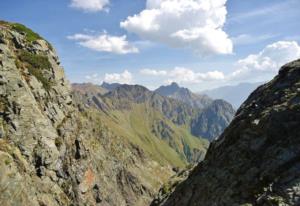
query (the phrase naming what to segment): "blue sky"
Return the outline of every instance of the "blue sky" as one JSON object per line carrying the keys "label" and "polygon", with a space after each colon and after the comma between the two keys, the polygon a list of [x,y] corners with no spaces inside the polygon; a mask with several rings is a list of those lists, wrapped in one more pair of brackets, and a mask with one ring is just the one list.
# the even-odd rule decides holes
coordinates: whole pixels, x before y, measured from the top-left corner
{"label": "blue sky", "polygon": [[[253,0],[249,1],[233,0],[133,0],[128,1],[120,0],[54,0],[50,1],[30,0],[2,0],[0,11],[0,18],[4,20],[22,23],[39,33],[53,44],[59,55],[68,78],[72,82],[93,82],[99,84],[103,81],[138,84],[142,84],[152,89],[160,85],[176,81],[194,91],[199,91],[220,86],[242,82],[267,81],[275,75],[279,66],[289,61],[300,57],[300,0]],[[204,1],[211,2],[210,9],[206,12],[202,8]],[[141,13],[149,12],[150,16],[142,15]],[[183,15],[177,20],[178,14]],[[129,18],[136,15],[135,19]]]}

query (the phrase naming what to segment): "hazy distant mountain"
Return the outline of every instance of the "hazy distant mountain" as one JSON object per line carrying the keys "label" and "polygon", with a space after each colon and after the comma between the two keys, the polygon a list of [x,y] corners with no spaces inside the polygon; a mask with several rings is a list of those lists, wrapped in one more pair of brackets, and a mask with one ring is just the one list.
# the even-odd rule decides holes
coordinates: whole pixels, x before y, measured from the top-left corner
{"label": "hazy distant mountain", "polygon": [[78,92],[82,93],[83,94],[89,93],[93,95],[100,94],[102,95],[110,91],[105,88],[101,86],[95,85],[91,83],[84,83],[80,84],[78,83],[74,83],[73,85],[72,83],[72,88]]}
{"label": "hazy distant mountain", "polygon": [[180,87],[177,83],[173,82],[172,84],[166,86],[162,86],[155,90],[155,92],[163,96],[172,98],[183,102],[193,107],[196,107],[202,109],[206,107],[212,103],[214,101],[206,95],[197,94],[193,93],[188,89],[186,88]]}
{"label": "hazy distant mountain", "polygon": [[205,94],[212,98],[217,99],[223,99],[227,101],[233,105],[236,109],[240,107],[240,106],[246,99],[250,94],[253,91],[259,86],[264,83],[261,82],[257,83],[241,83],[237,85],[220,87],[215,89],[203,91],[198,94]]}
{"label": "hazy distant mountain", "polygon": [[105,90],[111,91],[122,85],[123,84],[117,83],[111,83],[103,82],[101,86],[101,87],[107,89]]}

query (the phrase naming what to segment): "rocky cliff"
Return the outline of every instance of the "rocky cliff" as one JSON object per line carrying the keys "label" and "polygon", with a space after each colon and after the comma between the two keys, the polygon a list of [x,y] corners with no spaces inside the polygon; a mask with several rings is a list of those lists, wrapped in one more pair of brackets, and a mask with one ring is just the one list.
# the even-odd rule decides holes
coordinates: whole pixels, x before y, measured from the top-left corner
{"label": "rocky cliff", "polygon": [[206,158],[191,173],[187,180],[178,185],[175,190],[170,196],[155,200],[152,205],[176,206],[195,205],[203,206],[214,205],[218,206],[237,205],[300,205],[300,174],[299,170],[300,166],[300,67],[300,59],[286,65],[281,68],[278,75],[271,81],[255,90],[241,107],[238,111],[235,118],[219,139],[213,142],[209,148]]}
{"label": "rocky cliff", "polygon": [[85,108],[72,97],[69,83],[66,79],[58,58],[52,46],[40,36],[21,24],[11,23],[0,21],[0,165],[0,199],[1,205],[63,206],[68,205],[99,205],[104,206],[147,205],[160,185],[173,173],[170,167],[161,165],[145,154],[142,149],[116,134],[109,128],[103,125],[97,110],[90,108]]}

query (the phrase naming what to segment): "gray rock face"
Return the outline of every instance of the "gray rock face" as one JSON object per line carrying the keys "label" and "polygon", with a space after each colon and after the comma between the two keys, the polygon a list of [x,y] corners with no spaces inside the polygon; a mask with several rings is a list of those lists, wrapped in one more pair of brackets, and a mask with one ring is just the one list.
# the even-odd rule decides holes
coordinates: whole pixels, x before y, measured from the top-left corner
{"label": "gray rock face", "polygon": [[300,205],[300,161],[299,163],[300,152],[300,59],[282,67],[278,75],[270,82],[260,87],[254,92],[250,96],[238,111],[234,120],[220,137],[220,138],[212,143],[209,149],[205,160],[194,169],[187,180],[177,186],[176,190],[168,197],[154,205],[175,206],[200,205]]}
{"label": "gray rock face", "polygon": [[196,136],[200,136],[205,137],[210,141],[212,141],[219,136],[230,123],[232,120],[235,113],[235,111],[232,106],[232,105],[222,100],[214,100],[210,105],[201,112],[199,116],[198,116],[194,119],[193,120],[191,124],[191,132]]}
{"label": "gray rock face", "polygon": [[69,83],[65,78],[63,69],[60,67],[58,57],[50,44],[35,33],[22,25],[0,21],[0,160],[0,199],[1,205],[9,206],[30,205],[34,206],[97,205],[106,206],[145,205],[150,202],[160,184],[166,180],[172,173],[171,168],[163,167],[148,157],[136,146],[116,135],[108,128],[103,126],[96,110],[90,109],[78,110],[77,104],[72,97]]}

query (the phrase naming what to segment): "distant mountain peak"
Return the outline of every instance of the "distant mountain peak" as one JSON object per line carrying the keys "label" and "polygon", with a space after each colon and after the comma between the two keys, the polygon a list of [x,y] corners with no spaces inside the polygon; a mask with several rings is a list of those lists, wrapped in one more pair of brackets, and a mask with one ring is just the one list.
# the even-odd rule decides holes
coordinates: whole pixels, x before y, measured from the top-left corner
{"label": "distant mountain peak", "polygon": [[162,86],[154,91],[162,96],[169,97],[180,101],[186,103],[191,106],[194,107],[200,108],[200,109],[204,108],[210,104],[211,104],[213,100],[206,95],[202,95],[196,94],[191,91],[187,88],[181,87],[176,82],[172,82],[171,84],[166,86]]}
{"label": "distant mountain peak", "polygon": [[106,89],[110,91],[111,91],[122,85],[123,84],[117,83],[113,83],[103,82],[101,85],[101,87]]}
{"label": "distant mountain peak", "polygon": [[173,82],[171,84],[164,86],[160,86],[157,90],[156,88],[155,92],[163,96],[169,96],[177,92],[181,89],[183,89],[177,84],[179,83]]}
{"label": "distant mountain peak", "polygon": [[169,86],[176,88],[174,87],[179,88],[180,88],[179,84],[175,82],[172,82]]}

